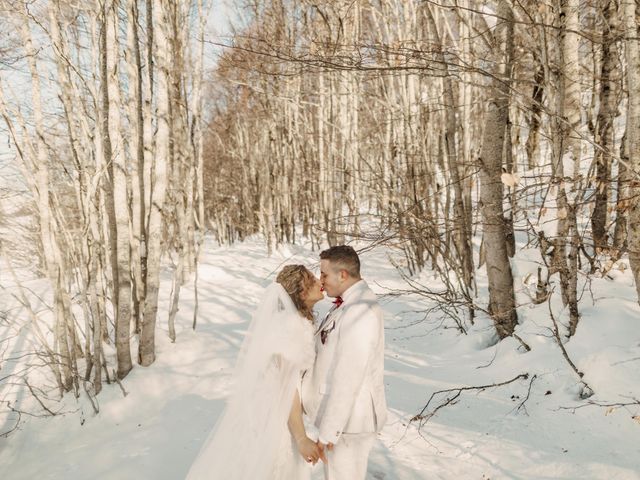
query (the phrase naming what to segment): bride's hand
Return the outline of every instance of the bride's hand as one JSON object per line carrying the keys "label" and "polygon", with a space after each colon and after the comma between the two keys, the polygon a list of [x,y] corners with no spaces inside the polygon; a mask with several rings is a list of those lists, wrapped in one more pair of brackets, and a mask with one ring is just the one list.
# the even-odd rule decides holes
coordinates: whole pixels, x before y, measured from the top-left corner
{"label": "bride's hand", "polygon": [[299,452],[305,460],[309,463],[316,464],[319,458],[323,457],[323,451],[321,447],[315,442],[306,436],[305,436],[296,441]]}

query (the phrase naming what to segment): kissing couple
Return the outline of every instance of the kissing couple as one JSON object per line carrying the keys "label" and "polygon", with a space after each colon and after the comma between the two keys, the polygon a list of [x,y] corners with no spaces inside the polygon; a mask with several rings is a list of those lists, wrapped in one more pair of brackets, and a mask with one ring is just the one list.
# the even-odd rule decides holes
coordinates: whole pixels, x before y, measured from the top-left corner
{"label": "kissing couple", "polygon": [[[375,295],[360,275],[360,259],[351,246],[334,246],[320,253],[320,280],[302,265],[287,265],[277,274],[276,282],[266,288],[241,348],[233,378],[234,386],[226,408],[189,471],[186,480],[309,480],[312,466],[322,460],[325,480],[365,480],[368,458],[376,436],[385,423],[387,412],[383,381],[384,367],[384,337],[383,314]],[[324,297],[323,291],[335,300],[332,308],[321,321],[314,321],[313,306]],[[306,432],[303,415],[307,416],[317,429],[317,435]]]}

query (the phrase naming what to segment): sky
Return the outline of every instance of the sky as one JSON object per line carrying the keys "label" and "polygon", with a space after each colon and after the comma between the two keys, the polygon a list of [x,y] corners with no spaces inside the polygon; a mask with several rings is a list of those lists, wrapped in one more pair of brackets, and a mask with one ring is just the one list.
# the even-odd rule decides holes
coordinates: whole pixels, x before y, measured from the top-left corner
{"label": "sky", "polygon": [[[230,33],[229,22],[233,15],[235,0],[213,0],[207,23],[207,32],[205,40],[218,44],[228,42]],[[215,66],[219,54],[222,49],[208,42],[205,46],[205,56],[204,61],[205,67],[211,68]]]}

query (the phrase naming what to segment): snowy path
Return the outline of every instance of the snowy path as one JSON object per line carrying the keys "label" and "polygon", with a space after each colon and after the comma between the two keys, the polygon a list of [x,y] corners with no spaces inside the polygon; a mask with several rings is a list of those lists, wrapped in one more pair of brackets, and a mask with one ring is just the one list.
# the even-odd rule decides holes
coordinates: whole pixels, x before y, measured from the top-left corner
{"label": "snowy path", "polygon": [[[387,340],[386,377],[390,419],[372,453],[368,480],[473,479],[640,479],[640,423],[630,417],[640,414],[638,406],[610,410],[599,406],[565,409],[585,404],[576,399],[576,380],[549,335],[547,307],[523,308],[518,332],[533,349],[529,354],[520,353],[512,339],[490,347],[491,328],[480,318],[468,336],[460,335],[453,329],[436,328],[440,321],[434,316],[414,325],[425,305],[418,298],[385,296],[381,300],[386,313]],[[181,480],[223,407],[228,385],[228,374],[261,291],[284,263],[303,263],[315,269],[318,254],[298,246],[285,247],[268,259],[261,241],[255,240],[233,247],[207,246],[201,262],[200,319],[196,332],[192,332],[193,290],[185,287],[178,317],[176,344],[171,344],[165,334],[166,316],[161,316],[157,362],[147,370],[137,366],[123,382],[126,398],[117,386],[107,386],[99,397],[101,414],[95,417],[86,399],[67,399],[63,409],[69,413],[52,418],[29,418],[10,439],[0,439],[0,477],[4,480],[56,479],[99,480],[143,479]],[[629,274],[619,274],[615,281],[600,281],[597,301],[583,300],[583,317],[576,336],[566,347],[596,393],[592,400],[605,403],[640,397],[640,353],[639,312]],[[505,387],[463,394],[456,404],[440,410],[418,435],[414,427],[406,429],[406,421],[419,411],[434,390],[504,381],[526,372],[537,375],[524,411],[515,409],[526,396],[530,381],[519,381]],[[388,292],[387,288],[403,288],[402,281],[386,259],[386,251],[378,250],[363,255],[363,275],[380,295]],[[168,311],[169,277],[166,273],[160,310]],[[526,258],[517,264],[521,275],[527,271]],[[314,480],[321,478],[319,467],[315,469]],[[421,280],[431,281],[425,273]]]}

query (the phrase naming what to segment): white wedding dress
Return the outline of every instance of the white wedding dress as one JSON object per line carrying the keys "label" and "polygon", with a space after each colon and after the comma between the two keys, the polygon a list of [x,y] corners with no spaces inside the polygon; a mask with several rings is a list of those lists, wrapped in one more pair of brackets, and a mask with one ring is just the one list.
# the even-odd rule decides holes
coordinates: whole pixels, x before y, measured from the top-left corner
{"label": "white wedding dress", "polygon": [[185,480],[306,480],[310,478],[311,468],[298,453],[287,426],[288,418],[296,388],[299,388],[301,373],[313,365],[315,354],[312,324],[299,314],[289,296],[280,284],[274,283],[266,289],[264,297],[254,316],[242,346],[233,378],[234,387],[225,409],[190,469]]}

